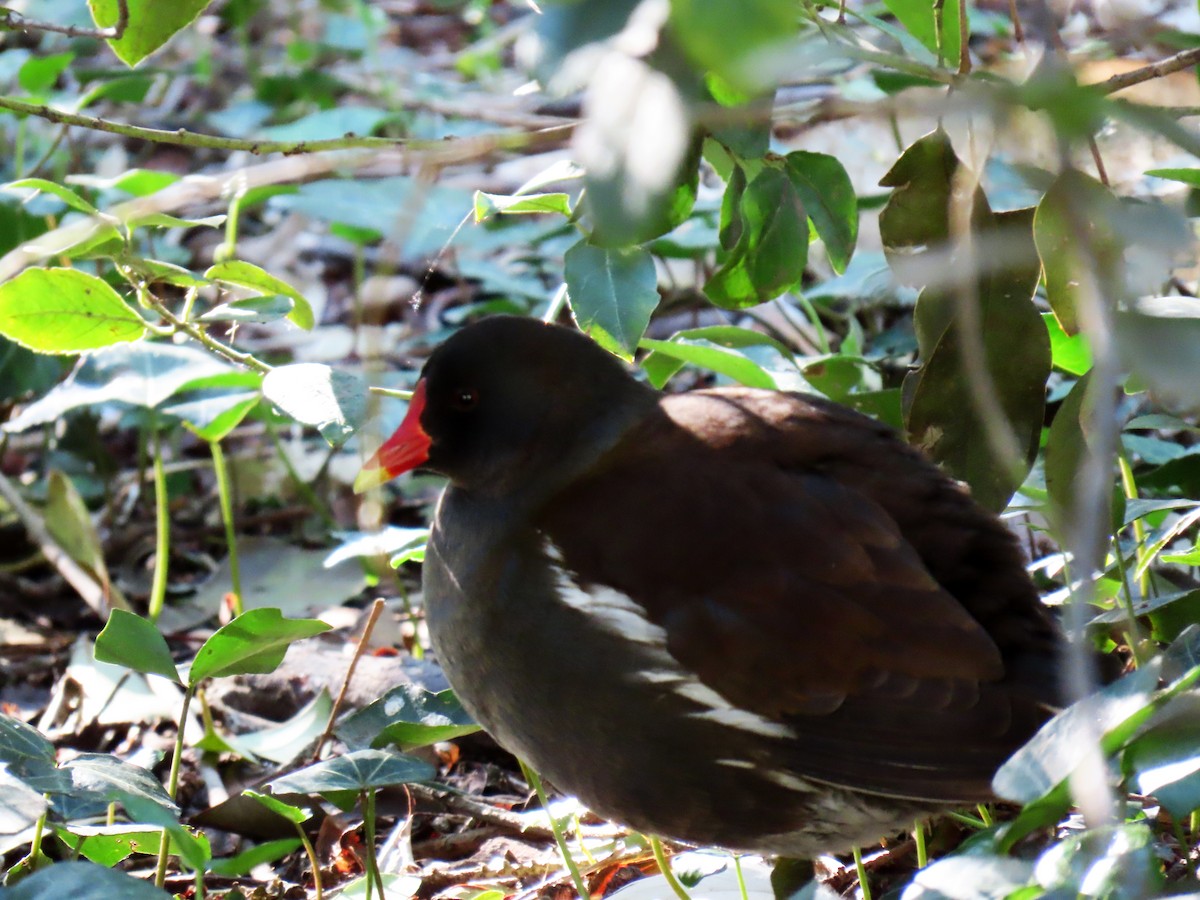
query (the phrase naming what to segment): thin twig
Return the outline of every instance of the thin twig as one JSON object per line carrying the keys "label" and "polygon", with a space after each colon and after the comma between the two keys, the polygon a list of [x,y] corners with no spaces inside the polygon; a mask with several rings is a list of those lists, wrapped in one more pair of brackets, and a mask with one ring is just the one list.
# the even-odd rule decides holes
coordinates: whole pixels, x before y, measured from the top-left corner
{"label": "thin twig", "polygon": [[1132,71],[1118,74],[1094,85],[1102,94],[1108,94],[1183,70],[1200,63],[1200,48],[1191,48],[1175,55]]}
{"label": "thin twig", "polygon": [[511,832],[542,840],[553,840],[554,835],[552,829],[531,823],[528,817],[511,811],[502,809],[469,795],[428,784],[409,784],[408,788],[414,797],[431,802],[440,804],[450,810],[470,817],[478,822],[495,825]]}
{"label": "thin twig", "polygon": [[[58,123],[150,142],[229,152],[241,151],[257,155],[280,153],[287,155],[351,149],[391,149],[402,147],[418,150],[433,150],[444,141],[398,139],[348,134],[338,138],[301,141],[286,141],[231,138],[179,129],[173,130],[155,129],[67,112],[42,104],[31,103],[9,97],[0,97],[0,108]],[[566,132],[573,128],[573,124],[550,126],[549,131]],[[494,137],[506,137],[518,144],[525,132]]]}
{"label": "thin twig", "polygon": [[312,757],[314,762],[319,760],[322,749],[330,737],[337,717],[343,704],[356,667],[369,644],[371,635],[385,604],[383,598],[377,598],[374,602],[370,613],[363,629],[333,705],[325,728],[315,746]]}
{"label": "thin twig", "polygon": [[346,175],[368,171],[393,173],[419,167],[435,170],[483,160],[503,152],[522,149],[529,150],[560,143],[570,129],[560,127],[532,133],[493,133],[396,147],[394,143],[387,152],[362,150],[355,152],[292,156],[213,175],[192,175],[151,195],[119,203],[95,216],[79,218],[21,245],[0,258],[0,282],[6,281],[28,266],[93,237],[100,229],[110,227],[113,221],[125,222],[218,199],[235,183],[247,190],[270,185],[303,183],[336,174]]}
{"label": "thin twig", "polygon": [[14,9],[0,9],[0,30],[42,31],[63,34],[70,37],[89,37],[107,40],[119,40],[123,35],[128,25],[129,19],[128,0],[117,0],[117,22],[111,27],[93,29],[32,20]]}

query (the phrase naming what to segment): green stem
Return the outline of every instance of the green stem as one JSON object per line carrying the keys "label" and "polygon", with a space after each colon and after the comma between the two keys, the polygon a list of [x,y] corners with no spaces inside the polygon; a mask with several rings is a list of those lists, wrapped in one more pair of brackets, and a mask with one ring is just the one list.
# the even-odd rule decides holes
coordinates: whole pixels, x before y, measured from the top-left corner
{"label": "green stem", "polygon": [[[190,704],[196,687],[195,683],[189,683],[185,691],[178,722],[167,786],[167,792],[172,800],[176,800],[182,757],[184,736]],[[164,828],[161,835],[155,878],[155,885],[160,888],[164,886],[170,852],[170,833]]]}
{"label": "green stem", "polygon": [[214,353],[230,361],[261,374],[265,374],[271,371],[272,367],[249,354],[240,352],[213,338],[201,327],[174,315],[161,301],[151,296],[147,304],[176,331],[183,333],[200,343]]}
{"label": "green stem", "polygon": [[661,873],[678,900],[692,900],[688,892],[673,873],[669,861],[666,856],[660,839],[655,836],[649,836],[649,840],[652,851]]}
{"label": "green stem", "polygon": [[948,811],[944,814],[949,818],[969,828],[977,830],[981,830],[988,827],[988,823],[981,819],[967,814],[956,811]]}
{"label": "green stem", "polygon": [[227,462],[219,441],[211,441],[210,445],[218,491],[221,514],[226,536],[233,597],[233,610],[235,617],[241,615],[244,610],[236,532],[232,500],[232,493]]}
{"label": "green stem", "polygon": [[811,301],[802,295],[798,295],[796,299],[798,304],[804,311],[814,329],[819,347],[822,353],[830,354],[832,350],[824,324]]}
{"label": "green stem", "polygon": [[152,422],[153,434],[153,468],[156,514],[156,549],[155,566],[147,616],[153,622],[157,621],[163,610],[168,579],[168,566],[170,547],[170,534],[169,501],[162,452],[161,434],[157,427],[157,422]]}
{"label": "green stem", "polygon": [[984,827],[991,827],[994,823],[990,808],[988,805],[982,803],[977,805],[977,810],[983,823]]}
{"label": "green stem", "polygon": [[309,859],[312,869],[315,896],[313,900],[323,900],[323,889],[319,861],[314,847],[300,823],[296,823],[295,827],[301,842]]}
{"label": "green stem", "polygon": [[740,900],[749,900],[743,869],[741,863],[741,859],[740,855],[733,855],[735,873],[739,889]]}
{"label": "green stem", "polygon": [[1173,827],[1175,836],[1180,846],[1180,852],[1184,859],[1189,882],[1196,880],[1196,871],[1195,864],[1192,858],[1188,841],[1182,822],[1178,819],[1173,819]]}
{"label": "green stem", "polygon": [[364,825],[365,851],[367,862],[367,896],[369,900],[371,893],[371,885],[374,884],[378,889],[380,900],[385,900],[385,892],[375,847],[376,826],[376,811],[375,806],[376,792],[372,790],[366,790],[363,797],[364,811]]}
{"label": "green stem", "polygon": [[38,818],[35,825],[30,852],[27,858],[29,862],[29,872],[35,872],[42,865],[45,858],[41,848],[49,813],[49,804]]}
{"label": "green stem", "polygon": [[581,900],[591,900],[591,894],[576,863],[573,858],[567,845],[565,835],[560,825],[551,812],[547,795],[539,774],[522,760],[518,760],[527,782],[533,787],[543,808],[546,812],[561,856],[569,872],[577,892]]}
{"label": "green stem", "polygon": [[860,890],[863,900],[872,900],[872,896],[869,885],[865,865],[862,858],[861,849],[855,846],[852,851],[857,877],[859,881]]}
{"label": "green stem", "polygon": [[917,862],[917,868],[922,869],[928,865],[928,851],[924,827],[924,823],[918,820],[915,824],[913,834],[916,848]]}

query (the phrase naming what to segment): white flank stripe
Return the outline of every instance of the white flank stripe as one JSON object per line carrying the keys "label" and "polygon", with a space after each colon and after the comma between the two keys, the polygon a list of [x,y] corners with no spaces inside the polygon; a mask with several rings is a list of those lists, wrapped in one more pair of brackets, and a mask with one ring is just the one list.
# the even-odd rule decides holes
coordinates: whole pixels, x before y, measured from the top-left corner
{"label": "white flank stripe", "polygon": [[745,710],[733,708],[734,709],[716,709],[705,712],[692,713],[692,717],[714,721],[725,726],[769,737],[796,738],[794,731],[786,726],[769,720],[762,716]]}
{"label": "white flank stripe", "polygon": [[717,764],[732,768],[750,770],[756,768],[754,764],[747,760],[730,758],[728,759],[723,758],[715,760]]}
{"label": "white flank stripe", "polygon": [[779,770],[772,770],[763,773],[766,778],[774,783],[792,791],[803,793],[812,793],[816,790],[815,786],[790,773]]}
{"label": "white flank stripe", "polygon": [[[586,614],[599,626],[621,638],[637,643],[658,647],[665,647],[667,635],[665,630],[648,619],[644,608],[626,595],[611,588],[598,585],[585,590],[575,583],[570,573],[558,565],[554,565],[559,599],[566,605]],[[553,555],[561,556],[551,542],[546,541],[547,555],[553,562]]]}

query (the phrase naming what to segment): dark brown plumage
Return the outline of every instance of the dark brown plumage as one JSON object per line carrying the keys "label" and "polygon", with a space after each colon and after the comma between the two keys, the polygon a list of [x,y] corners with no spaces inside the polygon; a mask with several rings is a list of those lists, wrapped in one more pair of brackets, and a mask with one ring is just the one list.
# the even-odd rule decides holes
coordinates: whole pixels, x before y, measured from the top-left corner
{"label": "dark brown plumage", "polygon": [[494,318],[464,329],[431,355],[406,422],[378,455],[373,482],[421,464],[448,477],[424,567],[429,627],[440,659],[465,705],[498,740],[596,810],[640,829],[687,841],[803,857],[869,842],[941,807],[989,798],[991,774],[1042,723],[1055,700],[1059,636],[1028,578],[1014,538],[1001,523],[888,428],[836,404],[798,394],[724,388],[665,397],[636,381],[618,361],[576,332],[523,319]]}

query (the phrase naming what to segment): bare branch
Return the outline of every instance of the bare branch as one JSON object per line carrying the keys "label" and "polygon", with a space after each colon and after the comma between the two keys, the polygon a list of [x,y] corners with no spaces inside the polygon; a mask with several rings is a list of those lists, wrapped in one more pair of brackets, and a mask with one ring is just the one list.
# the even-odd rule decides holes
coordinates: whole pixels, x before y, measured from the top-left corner
{"label": "bare branch", "polygon": [[63,34],[70,37],[89,37],[107,40],[119,40],[124,34],[129,22],[128,0],[117,0],[118,14],[117,22],[111,27],[94,29],[59,25],[54,23],[35,21],[12,9],[0,9],[0,30],[41,31]]}

